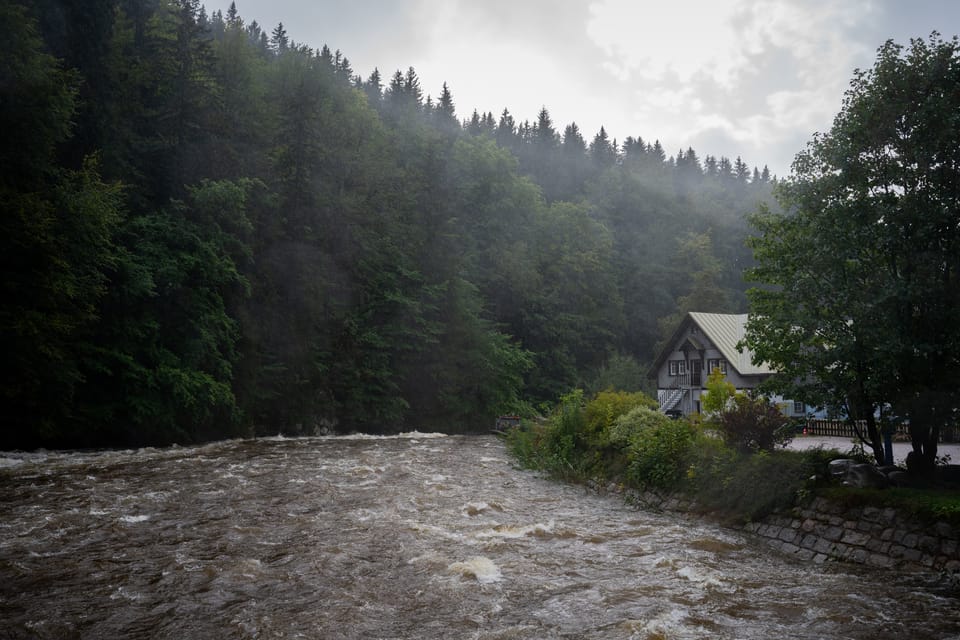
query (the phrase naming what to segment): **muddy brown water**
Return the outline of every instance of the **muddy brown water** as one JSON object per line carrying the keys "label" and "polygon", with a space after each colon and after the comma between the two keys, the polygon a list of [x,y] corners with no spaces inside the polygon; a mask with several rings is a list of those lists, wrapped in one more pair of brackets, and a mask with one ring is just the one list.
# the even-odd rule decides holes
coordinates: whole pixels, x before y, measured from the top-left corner
{"label": "muddy brown water", "polygon": [[863,569],[840,564],[808,565],[778,554],[747,535],[696,519],[633,509],[616,496],[601,496],[516,468],[501,442],[493,437],[438,437],[410,434],[391,438],[264,439],[155,450],[0,455],[0,638],[461,638],[480,639],[531,638],[960,638],[960,598],[928,576]]}

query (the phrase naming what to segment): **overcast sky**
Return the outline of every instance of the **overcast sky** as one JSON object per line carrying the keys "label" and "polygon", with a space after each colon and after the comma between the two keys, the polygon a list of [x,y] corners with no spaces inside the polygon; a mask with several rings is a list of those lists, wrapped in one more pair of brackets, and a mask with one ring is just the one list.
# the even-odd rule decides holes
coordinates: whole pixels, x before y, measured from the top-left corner
{"label": "overcast sky", "polygon": [[[355,73],[367,78],[376,66],[386,82],[397,69],[415,68],[425,93],[437,96],[447,81],[460,119],[468,118],[474,109],[499,115],[507,107],[517,122],[534,121],[541,107],[546,106],[558,131],[576,121],[588,143],[601,126],[618,142],[629,136],[660,140],[669,155],[692,146],[700,156],[741,156],[750,167],[767,165],[778,176],[788,176],[792,160],[815,132],[828,130],[855,69],[872,67],[878,47],[889,38],[905,45],[936,30],[948,38],[960,33],[960,1],[948,0],[478,0],[237,0],[238,13],[248,23],[255,19],[269,32],[281,21],[292,40],[318,49],[323,43],[347,56]],[[208,11],[227,8],[230,0],[206,0]]]}

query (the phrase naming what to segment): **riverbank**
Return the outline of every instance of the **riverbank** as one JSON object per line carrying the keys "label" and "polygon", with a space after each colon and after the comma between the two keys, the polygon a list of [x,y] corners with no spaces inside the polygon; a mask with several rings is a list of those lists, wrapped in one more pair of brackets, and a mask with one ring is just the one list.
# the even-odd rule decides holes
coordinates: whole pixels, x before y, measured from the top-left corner
{"label": "riverbank", "polygon": [[875,567],[917,572],[934,572],[940,574],[955,586],[960,586],[960,532],[947,522],[925,523],[917,521],[894,509],[869,506],[848,507],[825,498],[817,497],[808,506],[796,508],[787,513],[772,514],[762,521],[744,524],[744,530],[764,538],[774,548],[803,560],[819,564],[832,559]]}
{"label": "riverbank", "polygon": [[[577,394],[566,397],[547,421],[507,433],[507,445],[522,465],[550,473],[556,479],[624,493],[627,501],[645,508],[700,515],[759,537],[780,551],[814,564],[834,560],[878,568],[889,568],[953,578],[960,575],[960,495],[945,473],[929,478],[913,478],[912,486],[883,489],[860,489],[842,484],[831,474],[831,462],[844,457],[864,458],[849,439],[800,436],[788,445],[753,451],[735,438],[749,433],[732,432],[730,440],[686,420],[672,420],[645,405],[628,406],[633,398],[615,394],[599,394],[587,403]],[[908,443],[895,443],[894,458],[902,464],[910,449]],[[940,449],[941,458],[960,456],[957,445],[949,444]]]}
{"label": "riverbank", "polygon": [[945,521],[932,522],[918,519],[896,508],[867,505],[847,505],[823,496],[813,498],[806,504],[776,512],[746,523],[731,523],[720,513],[708,511],[693,499],[678,493],[662,493],[629,489],[620,484],[593,480],[585,484],[598,493],[620,492],[626,501],[639,509],[668,512],[706,518],[763,540],[773,549],[804,562],[818,565],[833,561],[901,572],[922,574],[953,589],[960,588],[960,528]]}

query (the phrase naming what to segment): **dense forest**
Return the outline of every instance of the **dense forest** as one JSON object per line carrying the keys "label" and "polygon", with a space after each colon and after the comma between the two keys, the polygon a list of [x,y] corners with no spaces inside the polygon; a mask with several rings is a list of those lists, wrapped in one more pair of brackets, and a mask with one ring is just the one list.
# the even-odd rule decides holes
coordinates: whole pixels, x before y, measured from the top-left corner
{"label": "dense forest", "polygon": [[296,43],[281,24],[270,30],[242,19],[235,6],[210,14],[195,0],[0,0],[0,86],[2,242],[2,448],[183,443],[223,437],[332,431],[465,430],[489,427],[496,413],[532,409],[574,387],[640,389],[660,337],[685,310],[742,311],[747,308],[740,274],[750,259],[745,216],[769,198],[776,179],[739,159],[699,155],[693,148],[672,152],[639,136],[613,141],[603,129],[589,138],[573,122],[560,129],[545,106],[533,121],[515,119],[511,112],[459,115],[450,86],[427,96],[415,70],[358,75],[342,52]]}

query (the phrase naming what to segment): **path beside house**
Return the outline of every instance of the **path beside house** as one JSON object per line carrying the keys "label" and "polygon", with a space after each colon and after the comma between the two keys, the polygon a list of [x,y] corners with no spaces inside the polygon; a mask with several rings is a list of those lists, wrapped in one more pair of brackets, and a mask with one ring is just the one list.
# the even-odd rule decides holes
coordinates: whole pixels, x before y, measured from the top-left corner
{"label": "path beside house", "polygon": [[[839,437],[807,436],[799,435],[787,447],[791,449],[800,450],[821,446],[826,449],[836,449],[842,452],[847,452],[853,447],[854,441],[849,438]],[[960,464],[960,443],[939,443],[938,450],[938,456],[950,455],[950,464]],[[912,448],[909,442],[893,442],[895,464],[903,465],[907,455]]]}

